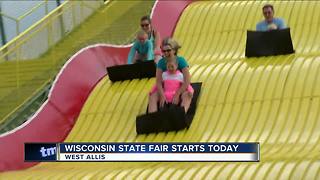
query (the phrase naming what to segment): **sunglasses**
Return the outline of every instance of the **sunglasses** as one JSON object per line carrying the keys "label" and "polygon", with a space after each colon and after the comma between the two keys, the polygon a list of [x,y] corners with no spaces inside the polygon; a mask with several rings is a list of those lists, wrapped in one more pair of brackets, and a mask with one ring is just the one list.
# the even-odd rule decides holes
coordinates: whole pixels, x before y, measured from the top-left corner
{"label": "sunglasses", "polygon": [[149,26],[149,24],[141,24],[141,27],[145,27]]}
{"label": "sunglasses", "polygon": [[163,53],[167,52],[171,52],[173,50],[171,49],[165,49],[167,50],[162,50]]}

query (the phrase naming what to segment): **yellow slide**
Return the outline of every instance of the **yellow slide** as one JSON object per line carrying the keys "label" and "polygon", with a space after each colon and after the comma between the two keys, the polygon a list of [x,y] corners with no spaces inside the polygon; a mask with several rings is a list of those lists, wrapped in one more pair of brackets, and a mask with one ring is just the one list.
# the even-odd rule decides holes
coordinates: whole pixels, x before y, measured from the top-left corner
{"label": "yellow slide", "polygon": [[146,110],[149,91],[154,83],[155,79],[136,80],[112,83],[106,76],[95,88],[88,99],[73,129],[67,138],[66,142],[260,142],[261,153],[260,162],[144,162],[92,163],[43,163],[24,171],[9,172],[1,174],[0,178],[25,179],[41,178],[64,179],[127,178],[131,179],[154,178],[168,179],[185,178],[196,179],[203,178],[214,179],[245,179],[249,178],[260,179],[316,179],[320,177],[320,41],[320,1],[280,1],[270,2],[274,5],[276,15],[283,18],[291,29],[292,38],[296,53],[291,55],[256,58],[244,58],[246,35],[246,29],[255,29],[255,24],[263,18],[261,10],[264,2],[244,1],[193,2],[183,13],[177,25],[174,36],[181,44],[182,48],[179,54],[188,60],[193,81],[203,81],[202,91],[199,97],[197,110],[192,125],[188,130],[137,136],[135,129],[135,119],[138,114],[143,114]]}

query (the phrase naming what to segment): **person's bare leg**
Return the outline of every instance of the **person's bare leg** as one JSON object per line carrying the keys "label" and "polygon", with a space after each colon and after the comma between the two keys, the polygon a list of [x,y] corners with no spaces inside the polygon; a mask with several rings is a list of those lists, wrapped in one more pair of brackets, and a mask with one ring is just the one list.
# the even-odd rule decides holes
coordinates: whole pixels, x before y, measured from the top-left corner
{"label": "person's bare leg", "polygon": [[148,111],[148,113],[152,113],[157,111],[158,108],[157,105],[159,98],[158,94],[159,93],[155,92],[149,96]]}
{"label": "person's bare leg", "polygon": [[186,90],[183,94],[182,92],[181,99],[182,99],[181,106],[184,107],[186,114],[190,106],[192,100],[193,94],[187,91]]}

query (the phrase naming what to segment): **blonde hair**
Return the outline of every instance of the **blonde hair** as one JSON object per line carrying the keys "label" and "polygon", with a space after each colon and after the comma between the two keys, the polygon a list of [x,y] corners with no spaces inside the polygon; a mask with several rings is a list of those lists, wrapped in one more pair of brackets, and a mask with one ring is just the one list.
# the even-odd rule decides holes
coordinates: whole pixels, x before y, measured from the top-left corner
{"label": "blonde hair", "polygon": [[175,50],[175,55],[177,55],[178,51],[178,49],[182,48],[181,47],[178,42],[173,39],[174,38],[167,37],[163,39],[162,43],[162,47],[167,46],[167,45],[171,47],[171,48]]}
{"label": "blonde hair", "polygon": [[141,30],[140,29],[137,33],[137,37],[143,36],[147,35],[148,37],[148,35],[145,31]]}

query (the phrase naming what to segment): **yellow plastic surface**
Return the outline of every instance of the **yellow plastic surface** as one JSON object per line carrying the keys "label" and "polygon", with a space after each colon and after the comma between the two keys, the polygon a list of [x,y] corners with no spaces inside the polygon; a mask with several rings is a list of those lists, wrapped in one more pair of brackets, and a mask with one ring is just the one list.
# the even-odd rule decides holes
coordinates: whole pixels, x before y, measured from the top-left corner
{"label": "yellow plastic surface", "polygon": [[256,22],[262,19],[261,8],[264,2],[245,1],[237,2],[233,1],[217,2],[204,1],[194,3],[188,7],[181,17],[174,35],[183,46],[179,53],[189,61],[193,81],[202,81],[203,85],[194,119],[190,128],[184,131],[144,135],[137,136],[135,130],[135,117],[145,112],[147,106],[148,92],[154,83],[154,79],[135,80],[111,83],[107,76],[95,88],[88,99],[75,126],[66,141],[71,142],[252,142],[261,142],[261,161],[253,163],[239,162],[228,163],[224,162],[153,162],[135,163],[131,162],[107,163],[43,163],[27,170],[0,174],[0,178],[23,179],[43,178],[58,179],[98,179],[122,178],[133,179],[165,179],[169,178],[176,179],[197,179],[201,178],[214,179],[319,179],[320,175],[320,39],[320,1],[273,1],[277,16],[283,17],[291,28],[292,36],[296,54],[281,56],[244,59],[246,29],[254,29]]}

